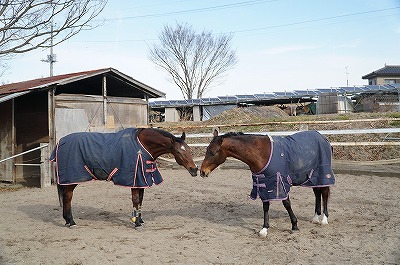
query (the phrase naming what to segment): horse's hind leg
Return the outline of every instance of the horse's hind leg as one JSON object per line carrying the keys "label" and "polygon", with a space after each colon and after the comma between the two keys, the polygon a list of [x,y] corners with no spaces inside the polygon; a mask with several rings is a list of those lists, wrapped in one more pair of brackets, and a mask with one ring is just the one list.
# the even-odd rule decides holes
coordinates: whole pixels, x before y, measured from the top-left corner
{"label": "horse's hind leg", "polygon": [[299,230],[297,224],[297,219],[291,207],[291,204],[289,196],[288,197],[287,199],[282,201],[284,206],[288,213],[289,214],[292,226],[292,231],[296,231]]}
{"label": "horse's hind leg", "polygon": [[[328,199],[330,192],[330,191],[329,187],[320,187],[316,188],[313,188],[313,189],[315,196],[315,214],[312,220],[312,223],[320,224],[324,224],[322,225],[328,224],[328,209],[327,207],[328,203]],[[323,214],[321,211],[321,202],[323,202]]]}
{"label": "horse's hind leg", "polygon": [[65,218],[66,224],[64,225],[71,227],[76,226],[76,224],[74,220],[73,219],[71,205],[72,198],[73,196],[73,192],[77,184],[72,184],[74,185],[59,185],[59,190],[61,193],[62,197],[63,215],[64,220]]}
{"label": "horse's hind leg", "polygon": [[144,222],[142,218],[141,210],[144,194],[144,189],[142,188],[133,188],[131,189],[132,199],[133,208],[131,220],[134,223],[135,227],[141,227]]}

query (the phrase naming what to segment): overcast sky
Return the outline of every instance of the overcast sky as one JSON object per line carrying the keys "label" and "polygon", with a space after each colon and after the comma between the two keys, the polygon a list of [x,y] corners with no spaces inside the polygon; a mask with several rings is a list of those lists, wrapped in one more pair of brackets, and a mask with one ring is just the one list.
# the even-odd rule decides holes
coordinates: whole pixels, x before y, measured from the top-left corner
{"label": "overcast sky", "polygon": [[[208,97],[242,94],[253,94],[266,92],[299,90],[345,86],[366,85],[368,81],[361,79],[362,76],[387,65],[400,65],[400,0],[339,0],[331,1],[319,0],[313,1],[301,0],[237,1],[152,0],[142,1],[110,0],[100,18],[106,20],[102,25],[92,30],[82,32],[70,40],[54,48],[57,60],[54,66],[54,75],[111,67],[116,69],[154,88],[166,93],[167,99],[183,99],[182,94],[176,86],[168,81],[168,75],[148,60],[149,46],[158,41],[158,36],[164,25],[173,25],[177,22],[192,25],[197,32],[204,29],[216,34],[233,32],[232,46],[239,60],[235,68],[227,72],[224,82],[215,86],[203,96]],[[16,57],[8,63],[10,67],[0,78],[1,83],[10,83],[49,76],[49,65],[41,61],[49,54],[49,50],[38,50]]]}

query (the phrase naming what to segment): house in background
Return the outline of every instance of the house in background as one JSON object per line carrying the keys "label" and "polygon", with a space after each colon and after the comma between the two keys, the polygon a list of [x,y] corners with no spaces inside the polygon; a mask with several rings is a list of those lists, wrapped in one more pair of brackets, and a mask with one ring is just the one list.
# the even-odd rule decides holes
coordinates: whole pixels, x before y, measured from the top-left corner
{"label": "house in background", "polygon": [[386,65],[382,68],[374,71],[366,75],[362,76],[362,79],[368,79],[368,84],[371,85],[385,85],[396,84],[400,84],[400,65]]}
{"label": "house in background", "polygon": [[[377,93],[361,93],[357,96],[356,101],[362,103],[357,106],[358,111],[377,112],[400,111],[400,65],[386,65],[382,68],[374,71],[366,75],[362,76],[362,79],[367,79],[370,86],[376,87]],[[386,90],[381,88],[393,88]]]}
{"label": "house in background", "polygon": [[14,182],[24,182],[43,187],[51,184],[52,174],[51,166],[48,162],[49,154],[53,149],[58,140],[69,133],[81,131],[112,132],[129,127],[148,126],[148,98],[164,97],[165,93],[159,91],[130,77],[112,68],[95,70],[54,76],[0,86],[0,181]]}

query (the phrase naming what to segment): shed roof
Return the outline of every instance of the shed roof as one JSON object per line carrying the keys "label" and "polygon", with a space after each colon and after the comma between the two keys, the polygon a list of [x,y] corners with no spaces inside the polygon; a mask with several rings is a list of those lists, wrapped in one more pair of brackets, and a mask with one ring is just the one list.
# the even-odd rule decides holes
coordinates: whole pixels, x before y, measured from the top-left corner
{"label": "shed roof", "polygon": [[165,93],[155,89],[135,79],[112,68],[105,68],[101,69],[79,72],[60,75],[13,83],[0,86],[0,102],[37,90],[46,89],[57,85],[56,94],[64,93],[81,94],[101,94],[102,82],[103,75],[107,76],[107,91],[108,95],[113,96],[143,98],[147,97],[152,98],[165,97]]}
{"label": "shed roof", "polygon": [[386,76],[400,76],[400,65],[386,65],[382,68],[377,70],[370,73],[366,75],[362,76],[362,79],[369,79],[377,77]]}

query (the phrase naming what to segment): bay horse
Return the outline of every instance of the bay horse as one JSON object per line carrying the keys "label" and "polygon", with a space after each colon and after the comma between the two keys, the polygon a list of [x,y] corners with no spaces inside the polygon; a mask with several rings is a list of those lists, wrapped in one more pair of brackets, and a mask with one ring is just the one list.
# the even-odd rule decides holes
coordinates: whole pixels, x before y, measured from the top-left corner
{"label": "bay horse", "polygon": [[156,160],[159,156],[169,153],[173,155],[177,163],[187,169],[192,176],[196,176],[198,169],[193,160],[191,148],[185,142],[186,137],[184,131],[179,138],[166,131],[154,128],[128,128],[116,133],[101,133],[89,132],[73,133],[61,138],[49,160],[56,162],[56,170],[58,191],[63,210],[63,217],[66,221],[65,225],[69,227],[77,226],[72,216],[71,203],[74,189],[81,181],[98,180],[112,180],[115,185],[120,185],[132,188],[131,192],[133,208],[131,220],[135,228],[141,227],[144,222],[141,211],[144,194],[144,189],[163,181],[156,165]]}
{"label": "bay horse", "polygon": [[[201,177],[206,177],[221,164],[225,162],[227,157],[233,157],[247,164],[252,173],[253,187],[250,196],[253,200],[260,196],[263,203],[264,219],[263,227],[259,232],[260,237],[266,237],[269,226],[269,213],[270,201],[280,200],[289,214],[292,226],[292,231],[298,230],[297,219],[292,209],[289,194],[290,186],[301,186],[312,187],[315,195],[315,212],[312,222],[324,225],[328,224],[328,200],[330,193],[330,187],[335,181],[333,172],[331,167],[332,147],[326,138],[316,131],[309,131],[299,132],[286,137],[237,133],[233,132],[218,136],[218,131],[214,130],[214,137],[207,148],[200,170]],[[323,204],[323,211],[321,215],[321,197]]]}

